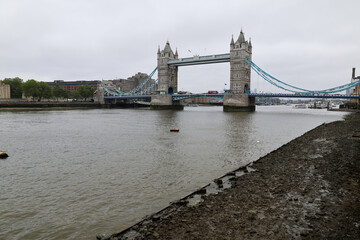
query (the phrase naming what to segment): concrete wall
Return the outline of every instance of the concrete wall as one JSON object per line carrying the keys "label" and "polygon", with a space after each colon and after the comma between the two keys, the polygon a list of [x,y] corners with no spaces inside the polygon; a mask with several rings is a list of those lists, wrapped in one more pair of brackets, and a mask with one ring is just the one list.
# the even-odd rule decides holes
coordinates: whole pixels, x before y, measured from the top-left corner
{"label": "concrete wall", "polygon": [[153,95],[151,98],[150,108],[155,110],[168,109],[173,109],[180,110],[184,108],[183,102],[179,101],[173,102],[172,100],[172,96],[170,95]]}
{"label": "concrete wall", "polygon": [[235,111],[255,111],[255,97],[249,97],[249,95],[245,94],[225,94],[224,97],[224,102],[223,104],[224,108],[223,110],[228,112]]}

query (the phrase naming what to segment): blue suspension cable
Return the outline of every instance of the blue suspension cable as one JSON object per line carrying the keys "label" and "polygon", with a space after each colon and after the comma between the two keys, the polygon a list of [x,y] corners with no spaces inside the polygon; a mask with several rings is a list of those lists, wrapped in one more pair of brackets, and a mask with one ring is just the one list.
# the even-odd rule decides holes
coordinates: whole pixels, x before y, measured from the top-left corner
{"label": "blue suspension cable", "polygon": [[[245,61],[250,65],[253,70],[265,80],[281,89],[292,92],[299,93],[299,91],[295,91],[281,86],[272,81],[273,80],[289,87],[292,88],[302,91],[302,93],[310,93],[314,94],[315,92],[320,93],[334,93],[346,90],[347,89],[351,88],[360,84],[360,80],[355,81],[351,83],[342,85],[337,87],[321,90],[317,91],[313,90],[309,90],[290,85],[277,79],[264,71],[254,63],[245,58]],[[272,80],[269,79],[270,76]]]}
{"label": "blue suspension cable", "polygon": [[133,89],[126,93],[124,94],[126,95],[133,94],[139,91],[140,88],[141,90],[141,86],[142,87],[149,81],[156,71],[157,70],[157,66],[152,72],[146,79]]}

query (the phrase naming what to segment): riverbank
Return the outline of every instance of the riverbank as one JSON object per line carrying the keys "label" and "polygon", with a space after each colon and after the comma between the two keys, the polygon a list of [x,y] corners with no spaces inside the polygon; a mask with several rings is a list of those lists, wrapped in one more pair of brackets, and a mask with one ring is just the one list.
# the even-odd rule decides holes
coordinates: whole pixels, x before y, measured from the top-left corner
{"label": "riverbank", "polygon": [[21,111],[27,110],[25,111],[56,110],[62,110],[81,109],[85,109],[108,108],[138,108],[149,107],[150,105],[139,103],[128,103],[106,104],[102,104],[95,102],[28,102],[22,101],[24,102],[0,102],[0,111],[12,111],[16,110]]}
{"label": "riverbank", "polygon": [[[244,167],[230,173],[188,196],[172,204],[161,211],[146,218],[137,224],[121,232],[108,237],[98,236],[99,239],[274,239],[308,238],[319,239],[360,239],[360,233],[360,117],[359,112],[347,116],[345,121],[338,121],[322,125],[306,133],[263,157],[250,166]],[[221,191],[215,195],[207,193]]]}
{"label": "riverbank", "polygon": [[347,112],[360,112],[360,109],[353,109],[345,108],[341,108],[339,109],[328,109],[328,111],[332,111]]}
{"label": "riverbank", "polygon": [[0,111],[15,110],[35,110],[62,109],[74,109],[99,108],[103,108],[107,106],[103,105],[102,105],[98,103],[88,102],[1,102],[0,105]]}

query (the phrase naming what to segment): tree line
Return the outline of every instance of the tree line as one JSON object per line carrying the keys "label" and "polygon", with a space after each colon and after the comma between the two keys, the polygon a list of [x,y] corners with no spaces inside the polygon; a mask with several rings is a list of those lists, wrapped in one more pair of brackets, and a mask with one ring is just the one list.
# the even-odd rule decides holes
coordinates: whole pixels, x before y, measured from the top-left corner
{"label": "tree line", "polygon": [[26,97],[31,97],[34,102],[35,100],[40,101],[43,99],[50,99],[55,98],[58,100],[59,98],[70,99],[85,99],[85,102],[88,98],[92,98],[95,90],[88,85],[82,85],[77,87],[76,91],[64,90],[57,83],[52,89],[48,84],[44,82],[39,82],[33,79],[31,79],[25,82],[20,78],[16,77],[17,78],[5,78],[2,82],[6,84],[10,85],[10,92],[11,98],[22,98],[23,94]]}

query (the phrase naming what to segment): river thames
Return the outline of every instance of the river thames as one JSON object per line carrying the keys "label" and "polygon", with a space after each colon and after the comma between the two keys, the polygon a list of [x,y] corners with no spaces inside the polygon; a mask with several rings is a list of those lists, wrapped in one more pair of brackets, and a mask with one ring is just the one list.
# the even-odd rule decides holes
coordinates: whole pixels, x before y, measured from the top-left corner
{"label": "river thames", "polygon": [[[108,234],[118,232],[142,219],[146,215],[153,213],[167,206],[170,202],[183,197],[230,171],[256,160],[309,130],[325,122],[341,120],[346,113],[314,109],[295,109],[291,106],[258,106],[255,113],[224,113],[221,107],[187,107],[182,111],[155,111],[144,109],[109,109],[54,111],[16,111],[0,112],[0,150],[7,152],[10,157],[0,161],[0,239],[94,239],[97,234],[103,233]],[[179,128],[181,132],[170,132],[170,128]]]}

